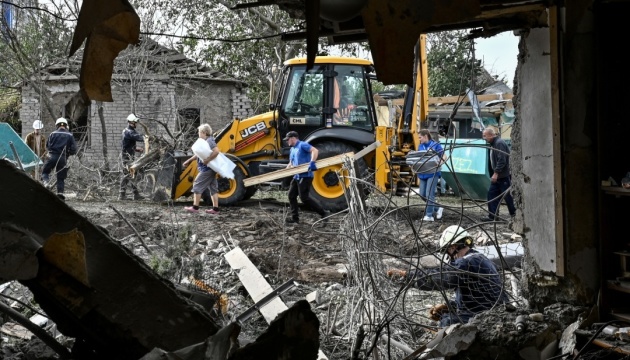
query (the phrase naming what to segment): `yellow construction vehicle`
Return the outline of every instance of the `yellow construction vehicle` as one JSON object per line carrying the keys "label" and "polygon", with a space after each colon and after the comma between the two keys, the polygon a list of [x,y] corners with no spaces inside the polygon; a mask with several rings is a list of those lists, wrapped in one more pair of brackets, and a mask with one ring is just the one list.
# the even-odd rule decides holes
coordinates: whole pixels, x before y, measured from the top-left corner
{"label": "yellow construction vehicle", "polygon": [[[215,139],[221,151],[237,165],[234,171],[234,179],[219,178],[219,197],[221,205],[233,205],[252,196],[256,191],[256,187],[245,187],[243,181],[247,178],[286,168],[290,149],[282,139],[288,131],[298,131],[300,139],[308,142],[319,150],[319,160],[348,152],[357,152],[379,140],[380,146],[366,156],[355,161],[356,175],[372,181],[380,191],[395,191],[399,182],[413,183],[415,179],[405,163],[404,155],[411,150],[417,150],[419,145],[418,126],[427,116],[428,98],[426,72],[425,41],[422,35],[415,50],[417,55],[415,83],[407,92],[404,108],[392,123],[377,118],[379,103],[372,92],[371,82],[377,79],[371,61],[356,58],[317,56],[313,68],[307,70],[307,58],[299,58],[286,61],[282,70],[280,86],[276,100],[270,106],[269,112],[242,120],[237,118],[215,133]],[[316,170],[310,195],[322,203],[328,210],[337,211],[347,208],[342,185],[337,174],[342,165],[334,165]],[[176,199],[190,194],[197,169],[194,162],[184,169],[181,164],[187,155],[175,156],[175,183],[172,188],[171,198]]]}

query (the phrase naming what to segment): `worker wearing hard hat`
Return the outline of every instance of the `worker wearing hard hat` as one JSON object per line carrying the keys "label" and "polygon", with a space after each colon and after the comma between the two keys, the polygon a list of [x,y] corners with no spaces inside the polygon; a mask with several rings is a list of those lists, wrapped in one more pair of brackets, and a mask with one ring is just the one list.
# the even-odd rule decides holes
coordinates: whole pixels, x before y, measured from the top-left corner
{"label": "worker wearing hard hat", "polygon": [[502,282],[495,264],[482,254],[473,249],[474,243],[472,238],[466,230],[456,224],[445,229],[439,240],[440,252],[448,255],[449,263],[439,268],[433,269],[423,269],[416,271],[409,271],[394,269],[387,270],[388,276],[399,277],[412,282],[412,285],[423,290],[454,289],[455,297],[446,304],[437,305],[429,310],[429,317],[438,322],[442,328],[455,323],[466,323],[476,314],[490,309],[496,305],[508,302],[507,294],[502,286]]}
{"label": "worker wearing hard hat", "polygon": [[[35,120],[32,125],[34,130],[32,132],[28,133],[25,139],[25,142],[37,156],[41,161],[45,161],[47,152],[46,151],[46,138],[42,131],[44,126],[42,120]],[[32,174],[33,178],[38,179],[39,177],[40,165],[33,166],[33,172]]]}
{"label": "worker wearing hard hat", "polygon": [[28,134],[25,139],[26,143],[40,159],[45,159],[46,151],[46,139],[42,131],[44,126],[42,120],[35,120],[32,126],[34,130]]}
{"label": "worker wearing hard hat", "polygon": [[49,156],[42,170],[42,179],[45,186],[48,187],[50,180],[50,174],[54,168],[56,172],[56,180],[57,194],[62,200],[66,199],[64,195],[65,181],[68,173],[67,158],[77,153],[77,145],[72,133],[68,129],[68,121],[63,117],[56,120],[55,125],[57,129],[50,134],[46,142],[46,146]]}
{"label": "worker wearing hard hat", "polygon": [[122,132],[122,139],[121,144],[122,150],[121,154],[122,164],[122,173],[121,177],[119,195],[118,200],[126,200],[126,189],[128,184],[130,184],[133,192],[133,200],[141,200],[145,198],[140,194],[129,170],[129,166],[135,161],[135,153],[137,150],[136,145],[138,141],[144,141],[144,136],[136,131],[136,127],[139,119],[134,113],[127,116],[128,125]]}

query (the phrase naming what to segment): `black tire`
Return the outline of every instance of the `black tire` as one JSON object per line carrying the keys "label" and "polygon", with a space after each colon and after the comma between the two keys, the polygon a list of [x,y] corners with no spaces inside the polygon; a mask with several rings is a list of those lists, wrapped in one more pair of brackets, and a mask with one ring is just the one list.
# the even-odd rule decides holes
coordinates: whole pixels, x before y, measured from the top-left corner
{"label": "black tire", "polygon": [[247,200],[251,198],[257,192],[258,188],[258,186],[251,186],[246,188],[246,192],[244,197],[243,200]]}
{"label": "black tire", "polygon": [[234,175],[234,179],[229,179],[221,177],[217,174],[219,192],[218,193],[220,206],[232,206],[243,200],[247,192],[247,189],[244,185],[245,176],[243,171],[240,166],[236,166],[233,171]]}
{"label": "black tire", "polygon": [[[247,200],[251,198],[257,191],[258,190],[258,186],[257,185],[253,186],[246,187],[246,191],[244,196],[242,200]],[[243,169],[244,178],[247,178],[252,176],[251,170],[246,166],[245,170],[242,167],[243,165],[237,161],[236,166],[241,168],[242,171]]]}
{"label": "black tire", "polygon": [[[310,193],[311,198],[319,202],[324,208],[334,212],[338,212],[346,209],[348,205],[344,195],[343,188],[336,173],[336,171],[342,167],[342,164],[319,169],[315,172],[312,187]],[[327,141],[313,145],[319,150],[318,160],[327,158],[349,152],[357,152],[357,149],[351,145],[340,142],[332,141]],[[366,161],[362,158],[354,162],[357,176],[363,178],[367,178],[369,171]],[[366,191],[361,191],[363,196],[367,195]]]}

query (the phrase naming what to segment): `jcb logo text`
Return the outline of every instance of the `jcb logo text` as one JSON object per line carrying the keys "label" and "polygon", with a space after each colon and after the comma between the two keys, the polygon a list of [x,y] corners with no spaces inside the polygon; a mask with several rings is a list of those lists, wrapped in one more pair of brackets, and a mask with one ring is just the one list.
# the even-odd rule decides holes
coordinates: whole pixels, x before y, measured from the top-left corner
{"label": "jcb logo text", "polygon": [[258,123],[240,131],[241,138],[244,139],[262,130],[266,129],[265,123],[266,122],[262,121]]}

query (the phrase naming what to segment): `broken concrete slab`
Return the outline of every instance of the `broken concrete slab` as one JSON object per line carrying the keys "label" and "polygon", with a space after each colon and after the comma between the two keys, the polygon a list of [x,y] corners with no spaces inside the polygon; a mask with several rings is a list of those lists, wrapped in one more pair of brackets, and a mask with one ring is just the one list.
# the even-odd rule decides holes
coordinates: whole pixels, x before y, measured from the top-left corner
{"label": "broken concrete slab", "polygon": [[[237,271],[237,275],[254,301],[258,302],[274,292],[273,288],[271,287],[253,264],[240,248],[235,248],[224,255],[233,270]],[[268,332],[272,332],[272,327],[277,326],[277,322],[273,322],[280,314],[286,311],[287,307],[279,297],[275,297],[264,304],[260,305],[259,310],[266,320],[270,325]],[[314,321],[317,325],[317,344],[318,350],[314,359],[321,360],[329,359],[319,348],[319,321],[313,313]],[[303,308],[307,306],[310,312],[310,306],[306,300],[296,302],[295,306]],[[259,359],[255,355],[252,359]],[[294,359],[302,359],[300,356]],[[302,350],[308,350],[308,345],[307,347]],[[286,357],[287,360],[293,357]],[[265,356],[267,356],[267,352],[264,352]],[[271,357],[268,359],[277,359]],[[259,352],[258,356],[262,356]]]}
{"label": "broken concrete slab", "polygon": [[466,325],[455,324],[454,326],[445,329],[444,334],[446,335],[431,348],[426,351],[420,358],[425,359],[433,359],[453,356],[469,348],[475,340],[479,329],[475,326],[466,324]]}
{"label": "broken concrete slab", "polygon": [[0,208],[0,220],[19,229],[26,229],[36,235],[35,240],[43,241],[55,233],[79,232],[85,240],[85,262],[87,282],[83,283],[42,257],[39,260],[37,276],[31,279],[20,281],[33,293],[35,300],[52,320],[56,323],[60,332],[67,336],[77,338],[76,344],[89,353],[91,359],[137,359],[156,347],[173,350],[202,341],[220,329],[209,314],[196,304],[179,295],[174,286],[151,270],[142,259],[136,257],[97,226],[68,206],[54,194],[4,160],[0,160],[0,197],[5,205]]}

